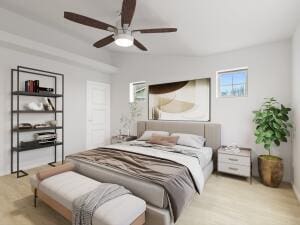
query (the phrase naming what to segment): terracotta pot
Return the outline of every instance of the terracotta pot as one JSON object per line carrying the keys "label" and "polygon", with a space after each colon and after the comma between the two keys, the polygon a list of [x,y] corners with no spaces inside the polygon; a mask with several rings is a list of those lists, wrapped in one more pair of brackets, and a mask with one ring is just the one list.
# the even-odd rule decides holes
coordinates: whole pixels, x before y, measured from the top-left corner
{"label": "terracotta pot", "polygon": [[258,163],[259,173],[262,183],[267,186],[273,187],[277,187],[281,184],[283,176],[283,164],[282,159],[276,156],[262,155],[261,154],[258,158]]}

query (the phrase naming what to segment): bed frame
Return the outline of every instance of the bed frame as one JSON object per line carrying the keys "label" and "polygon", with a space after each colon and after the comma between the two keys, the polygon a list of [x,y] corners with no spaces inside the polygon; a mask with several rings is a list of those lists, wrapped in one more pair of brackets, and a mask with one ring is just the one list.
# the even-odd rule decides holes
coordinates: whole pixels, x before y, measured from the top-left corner
{"label": "bed frame", "polygon": [[[215,152],[221,145],[221,124],[209,123],[196,122],[184,121],[138,121],[137,124],[137,136],[140,137],[144,131],[148,130],[157,131],[166,131],[172,133],[187,133],[191,134],[200,135],[206,138],[206,146],[212,148]],[[147,203],[146,216],[146,225],[169,225],[173,224],[170,214],[168,209],[156,207]],[[93,168],[93,166],[89,166],[85,167],[83,163],[82,165],[75,165],[77,172],[90,177],[96,180],[102,181],[98,177],[97,173],[100,172]],[[211,162],[207,169],[203,169],[206,179],[210,176],[213,170],[213,164],[216,165],[216,163]],[[214,157],[214,161],[217,159]]]}

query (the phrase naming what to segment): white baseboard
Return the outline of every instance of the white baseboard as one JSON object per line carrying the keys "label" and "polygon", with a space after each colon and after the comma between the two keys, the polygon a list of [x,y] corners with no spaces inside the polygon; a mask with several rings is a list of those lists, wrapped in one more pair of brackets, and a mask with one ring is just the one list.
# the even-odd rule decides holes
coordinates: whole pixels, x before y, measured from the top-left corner
{"label": "white baseboard", "polygon": [[292,186],[295,194],[299,202],[300,202],[300,192],[294,184]]}

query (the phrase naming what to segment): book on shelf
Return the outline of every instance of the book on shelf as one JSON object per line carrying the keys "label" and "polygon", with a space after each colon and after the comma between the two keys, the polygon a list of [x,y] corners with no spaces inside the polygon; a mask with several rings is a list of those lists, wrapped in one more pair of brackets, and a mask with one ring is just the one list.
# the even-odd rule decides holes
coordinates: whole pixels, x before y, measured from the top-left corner
{"label": "book on shelf", "polygon": [[48,98],[48,102],[52,109],[52,111],[55,111],[56,110],[51,100]]}
{"label": "book on shelf", "polygon": [[25,92],[36,93],[53,93],[54,91],[54,89],[52,88],[44,87],[40,87],[40,85],[39,80],[26,80],[25,83]]}
{"label": "book on shelf", "polygon": [[29,80],[25,81],[25,92],[35,93],[39,92],[39,80]]}

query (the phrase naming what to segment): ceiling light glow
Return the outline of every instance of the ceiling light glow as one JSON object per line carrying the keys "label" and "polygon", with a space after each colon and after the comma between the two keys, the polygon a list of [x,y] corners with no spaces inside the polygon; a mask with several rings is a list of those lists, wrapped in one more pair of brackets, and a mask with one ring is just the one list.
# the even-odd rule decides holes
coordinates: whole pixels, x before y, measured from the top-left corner
{"label": "ceiling light glow", "polygon": [[134,37],[129,34],[118,34],[115,38],[115,44],[121,47],[129,47],[133,45]]}

